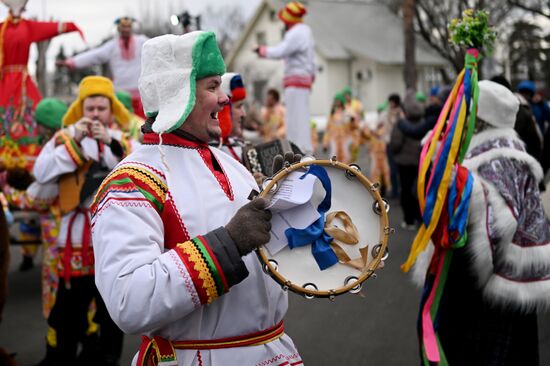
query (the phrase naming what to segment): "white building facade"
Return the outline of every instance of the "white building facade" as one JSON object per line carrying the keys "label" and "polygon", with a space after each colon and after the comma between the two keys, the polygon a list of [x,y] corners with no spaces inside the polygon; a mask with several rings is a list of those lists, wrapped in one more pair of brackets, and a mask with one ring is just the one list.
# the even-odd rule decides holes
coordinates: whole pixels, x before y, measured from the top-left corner
{"label": "white building facade", "polygon": [[[355,97],[362,101],[366,110],[372,111],[392,93],[403,95],[405,91],[404,76],[404,40],[401,19],[392,13],[383,5],[353,2],[345,3],[312,2],[307,5],[308,13],[305,17],[305,21],[312,29],[316,44],[317,75],[312,90],[310,105],[312,116],[325,116],[329,114],[334,95],[348,85],[352,88]],[[254,102],[259,104],[263,99],[268,88],[275,88],[282,91],[283,61],[260,59],[252,50],[258,45],[274,45],[282,40],[284,29],[283,23],[277,18],[277,11],[284,5],[284,1],[263,0],[247,25],[233,50],[226,59],[228,70],[241,73]],[[428,92],[432,86],[440,84],[439,68],[448,66],[446,61],[432,50],[421,40],[417,38],[416,55],[418,78],[417,90]]]}

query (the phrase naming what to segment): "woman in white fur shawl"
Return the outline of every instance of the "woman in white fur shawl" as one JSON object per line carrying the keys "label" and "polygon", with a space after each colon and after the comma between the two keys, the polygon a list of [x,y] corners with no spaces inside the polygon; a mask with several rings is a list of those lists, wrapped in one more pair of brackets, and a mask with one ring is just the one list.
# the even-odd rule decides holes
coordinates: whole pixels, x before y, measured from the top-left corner
{"label": "woman in white fur shawl", "polygon": [[[474,186],[470,202],[468,229],[468,242],[463,248],[455,250],[435,325],[449,365],[539,365],[536,311],[550,304],[550,225],[543,209],[538,184],[544,178],[539,163],[526,152],[523,144],[513,129],[519,105],[517,98],[505,87],[490,81],[481,81],[477,115],[478,119],[476,131],[463,164],[474,175]],[[413,271],[416,280],[423,282],[433,251],[431,244],[418,259]]]}

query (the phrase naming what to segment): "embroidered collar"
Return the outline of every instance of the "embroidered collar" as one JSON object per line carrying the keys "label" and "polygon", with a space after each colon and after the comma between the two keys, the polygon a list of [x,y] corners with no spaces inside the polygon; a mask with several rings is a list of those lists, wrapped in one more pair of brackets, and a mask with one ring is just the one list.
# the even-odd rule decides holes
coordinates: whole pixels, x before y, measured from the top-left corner
{"label": "embroidered collar", "polygon": [[[204,142],[198,140],[189,135],[185,134],[177,133],[168,133],[162,135],[162,145],[168,145],[182,147],[186,148],[197,149],[207,148],[208,144]],[[160,138],[158,134],[154,133],[144,133],[144,144],[159,144]]]}

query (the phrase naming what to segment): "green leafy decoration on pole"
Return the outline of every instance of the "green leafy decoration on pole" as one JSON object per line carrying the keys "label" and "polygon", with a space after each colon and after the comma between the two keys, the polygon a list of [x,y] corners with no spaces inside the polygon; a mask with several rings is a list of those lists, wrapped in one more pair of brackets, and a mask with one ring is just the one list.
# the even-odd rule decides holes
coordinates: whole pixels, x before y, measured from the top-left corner
{"label": "green leafy decoration on pole", "polygon": [[471,48],[475,48],[482,50],[486,53],[492,52],[496,38],[496,33],[489,23],[489,12],[482,10],[475,11],[472,9],[468,9],[463,12],[463,17],[458,19],[452,19],[449,25],[450,37],[450,41],[461,47]]}

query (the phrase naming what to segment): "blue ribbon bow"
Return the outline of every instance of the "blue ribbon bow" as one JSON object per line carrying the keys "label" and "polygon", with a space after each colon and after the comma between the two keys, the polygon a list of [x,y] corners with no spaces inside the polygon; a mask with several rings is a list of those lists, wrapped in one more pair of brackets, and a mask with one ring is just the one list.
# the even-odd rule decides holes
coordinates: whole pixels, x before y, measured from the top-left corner
{"label": "blue ribbon bow", "polygon": [[317,208],[320,216],[316,221],[309,226],[303,229],[290,228],[284,231],[288,241],[288,244],[291,249],[307,245],[312,243],[312,253],[320,269],[323,270],[330,267],[339,261],[330,244],[333,238],[324,231],[325,221],[325,213],[331,208],[331,191],[332,191],[330,179],[327,172],[323,167],[316,165],[312,165],[307,172],[302,175],[299,179],[303,179],[309,174],[316,176],[320,180],[325,191],[325,196],[323,200]]}

